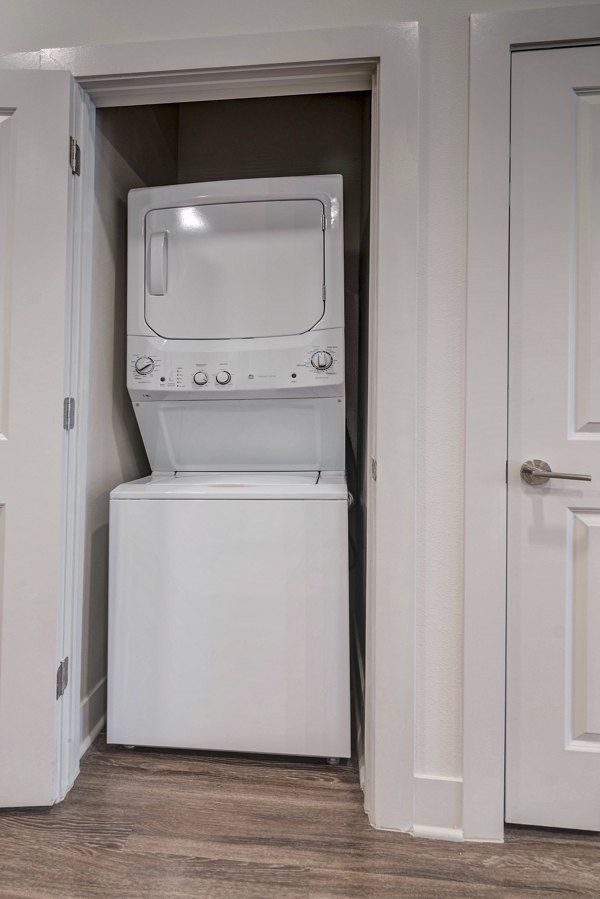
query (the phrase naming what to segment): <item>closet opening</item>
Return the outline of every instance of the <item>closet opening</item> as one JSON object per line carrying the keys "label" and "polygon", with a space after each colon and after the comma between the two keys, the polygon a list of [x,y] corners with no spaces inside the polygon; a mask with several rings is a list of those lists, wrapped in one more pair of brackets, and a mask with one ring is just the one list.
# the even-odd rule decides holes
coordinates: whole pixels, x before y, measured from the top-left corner
{"label": "closet opening", "polygon": [[106,704],[109,492],[117,485],[151,473],[126,385],[127,193],[134,188],[237,179],[336,174],[344,179],[344,267],[346,390],[346,473],[353,502],[349,510],[350,628],[352,687],[353,757],[364,774],[364,709],[367,481],[371,476],[371,463],[367,453],[370,197],[371,175],[371,92],[359,91],[98,108],[95,115],[95,143],[88,406],[86,442],[84,568],[82,638],[80,754],[84,753],[104,725]]}

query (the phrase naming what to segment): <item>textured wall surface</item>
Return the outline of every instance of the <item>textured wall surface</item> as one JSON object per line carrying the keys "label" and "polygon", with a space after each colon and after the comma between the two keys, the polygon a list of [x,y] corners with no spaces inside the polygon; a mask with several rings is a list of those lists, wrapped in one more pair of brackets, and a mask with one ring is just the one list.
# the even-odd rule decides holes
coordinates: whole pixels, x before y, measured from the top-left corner
{"label": "textured wall surface", "polygon": [[4,0],[0,6],[0,53],[48,47],[252,32],[264,32],[420,20],[421,34],[421,213],[420,230],[418,495],[416,502],[418,521],[416,558],[418,571],[417,660],[417,772],[440,776],[460,776],[462,768],[462,550],[464,458],[464,380],[468,110],[468,16],[472,12],[582,5],[582,0],[332,0],[172,0],[167,4],[153,0],[53,0]]}

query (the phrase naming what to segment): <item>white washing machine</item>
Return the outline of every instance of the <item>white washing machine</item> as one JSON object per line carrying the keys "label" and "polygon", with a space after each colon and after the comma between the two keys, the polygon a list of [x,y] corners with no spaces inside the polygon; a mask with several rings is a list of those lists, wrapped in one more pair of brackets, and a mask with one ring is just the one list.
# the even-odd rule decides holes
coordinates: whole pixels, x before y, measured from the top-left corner
{"label": "white washing machine", "polygon": [[350,756],[349,629],[344,383],[342,184],[340,175],[181,185],[132,191],[129,200],[128,283],[128,387],[153,472],[151,477],[117,487],[111,494],[107,741],[125,744],[338,757]]}

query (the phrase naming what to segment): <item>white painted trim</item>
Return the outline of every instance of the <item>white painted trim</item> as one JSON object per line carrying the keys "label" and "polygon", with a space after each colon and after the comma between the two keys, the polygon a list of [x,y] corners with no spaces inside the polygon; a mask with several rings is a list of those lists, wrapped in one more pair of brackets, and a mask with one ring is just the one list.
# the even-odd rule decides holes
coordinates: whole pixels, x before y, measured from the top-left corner
{"label": "white painted trim", "polygon": [[415,824],[413,830],[415,832],[433,828],[452,833],[453,837],[444,837],[444,839],[463,839],[462,824],[462,778],[421,775],[415,775]]}
{"label": "white painted trim", "polygon": [[[69,68],[88,89],[102,92],[102,104],[106,104],[113,84],[117,86],[112,99],[118,106],[118,82],[126,77],[129,103],[136,86],[148,99],[147,78],[151,75],[160,91],[160,72],[167,80],[183,69],[188,80],[192,70],[213,80],[227,68],[271,67],[269,74],[278,88],[277,67],[298,66],[302,90],[306,84],[306,65],[327,67],[322,89],[329,90],[333,70],[354,61],[373,66],[373,79],[371,274],[370,290],[369,457],[378,458],[378,481],[368,491],[370,533],[367,539],[367,670],[365,770],[366,809],[374,826],[408,831],[413,825],[414,613],[414,548],[417,246],[418,124],[418,27],[413,23],[401,25],[326,29],[278,34],[246,35],[41,51],[38,62],[42,68]],[[395,369],[395,379],[378,378],[378,371]],[[260,86],[262,96],[269,80],[263,70]],[[245,96],[253,96],[257,81],[250,81]],[[218,88],[222,97],[227,87],[222,80]]]}
{"label": "white painted trim", "polygon": [[441,840],[445,841],[462,842],[464,838],[462,830],[456,830],[452,828],[446,828],[437,826],[415,825],[413,832],[413,836],[419,838]]}
{"label": "white painted trim", "polygon": [[[369,356],[369,445],[367,457],[377,460],[377,481],[368,484],[367,552],[365,806],[372,824],[377,828],[408,829],[413,825],[414,722],[415,514],[417,232],[418,214],[418,30],[416,25],[399,40],[394,54],[382,51],[373,90],[372,165],[372,196],[370,285]],[[401,370],[397,379],[384,378],[395,362]]]}
{"label": "white painted trim", "polygon": [[[81,759],[101,731],[106,721],[106,689],[107,677],[105,676],[98,681],[90,691],[80,702],[80,740],[77,745],[78,755],[78,761]],[[98,704],[103,712],[94,720],[94,704]]]}
{"label": "white painted trim", "polygon": [[465,839],[502,841],[504,825],[505,618],[506,592],[506,501],[505,468],[507,432],[508,258],[510,95],[511,50],[550,43],[565,44],[600,38],[600,5],[477,15],[471,16],[469,158],[466,437],[465,568],[463,828]]}
{"label": "white painted trim", "polygon": [[80,80],[97,107],[123,105],[225,99],[312,93],[370,90],[375,61],[341,61],[330,64],[322,63],[315,65],[305,63],[288,66],[251,66],[213,70],[154,74],[145,76],[142,82],[137,78],[114,76],[84,78]]}
{"label": "white painted trim", "polygon": [[72,132],[82,148],[81,177],[72,179],[77,198],[72,227],[73,291],[72,345],[68,375],[70,387],[69,394],[75,398],[76,427],[70,432],[68,511],[70,537],[67,547],[67,569],[69,574],[64,593],[65,652],[70,658],[69,684],[63,713],[69,722],[63,737],[60,788],[56,796],[62,799],[73,785],[79,772],[81,732],[81,677],[82,623],[85,583],[85,548],[86,480],[88,445],[89,381],[91,373],[85,362],[89,357],[91,305],[82,300],[91,294],[91,259],[83,252],[92,233],[94,177],[94,134],[95,109],[80,87],[74,83],[72,101]]}
{"label": "white painted trim", "polygon": [[322,28],[313,30],[229,35],[115,44],[43,49],[40,53],[41,68],[67,69],[92,92],[110,80],[134,83],[133,72],[147,82],[161,72],[167,76],[163,84],[171,77],[181,78],[192,73],[205,73],[202,77],[215,77],[219,71],[226,80],[241,69],[252,67],[271,68],[270,78],[277,82],[278,73],[289,73],[293,67],[315,62],[329,63],[338,70],[349,65],[355,68],[360,64],[381,59],[394,51],[406,51],[417,33],[417,23]]}
{"label": "white painted trim", "polygon": [[[64,432],[64,451],[61,498],[62,506],[62,537],[63,557],[61,561],[61,597],[58,604],[57,639],[58,659],[68,658],[68,687],[56,706],[55,749],[55,799],[63,798],[75,779],[76,772],[72,770],[72,733],[78,719],[78,708],[74,709],[73,694],[79,690],[78,634],[80,630],[76,616],[76,604],[73,597],[73,548],[77,539],[77,523],[74,514],[74,501],[78,485],[76,461],[77,429]],[[65,332],[64,397],[74,396],[74,381],[77,371],[79,304],[79,263],[80,257],[77,236],[81,228],[81,211],[82,193],[77,178],[71,177],[69,181],[69,214],[68,257],[66,261],[68,308],[65,318]],[[69,130],[71,135],[78,135],[80,109],[75,99],[79,90],[71,81]]]}
{"label": "white painted trim", "polygon": [[[375,501],[376,483],[373,479],[373,462],[376,458],[377,445],[374,437],[376,426],[376,402],[377,390],[375,366],[370,362],[367,390],[367,445],[365,452],[363,479],[365,514],[365,539],[366,543],[365,562],[366,607],[365,622],[365,717],[363,786],[365,811],[371,823],[376,826],[374,818],[375,753],[374,749],[375,739],[374,711],[376,703],[375,686],[369,663],[373,656],[376,639],[374,602],[371,598],[376,596],[375,568],[376,526]],[[379,84],[376,72],[373,78],[371,112],[371,146],[370,151],[371,165],[370,198],[379,198],[380,188],[378,160],[380,155]],[[371,299],[378,296],[378,269],[372,263],[373,255],[378,243],[378,217],[372,215],[370,220],[369,269],[369,293]],[[377,340],[378,326],[376,303],[370,303],[369,314],[368,354],[369,360],[373,360],[377,352]],[[403,777],[402,786],[406,787],[406,781]]]}
{"label": "white painted trim", "polygon": [[106,722],[106,714],[101,718],[97,723],[93,729],[81,744],[80,749],[80,761],[86,753],[91,747],[94,742],[105,726]]}

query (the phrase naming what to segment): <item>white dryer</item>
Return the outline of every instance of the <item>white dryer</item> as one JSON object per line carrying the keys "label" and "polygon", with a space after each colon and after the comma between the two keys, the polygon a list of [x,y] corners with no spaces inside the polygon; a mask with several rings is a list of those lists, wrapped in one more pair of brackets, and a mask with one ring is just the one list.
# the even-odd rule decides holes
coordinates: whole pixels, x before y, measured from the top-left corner
{"label": "white dryer", "polygon": [[108,741],[128,744],[345,757],[350,754],[347,492],[344,473],[345,414],[344,395],[342,180],[338,175],[181,185],[132,191],[129,200],[128,271],[128,387],[154,475],[118,488],[111,494],[109,619]]}

